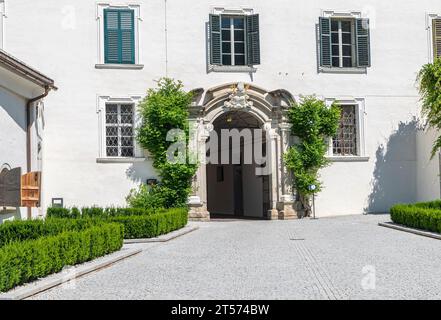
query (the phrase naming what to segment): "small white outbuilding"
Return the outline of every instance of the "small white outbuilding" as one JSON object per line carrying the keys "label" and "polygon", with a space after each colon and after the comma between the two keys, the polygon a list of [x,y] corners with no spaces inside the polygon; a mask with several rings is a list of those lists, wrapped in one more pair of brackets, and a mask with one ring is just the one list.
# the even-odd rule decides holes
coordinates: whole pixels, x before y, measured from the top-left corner
{"label": "small white outbuilding", "polygon": [[[38,208],[26,208],[27,204],[21,195],[21,179],[26,173],[33,172],[40,178],[43,166],[42,161],[44,118],[44,107],[43,100],[52,89],[56,89],[53,80],[4,51],[0,49],[0,223],[7,219],[15,218],[34,217],[39,214]],[[41,197],[41,189],[36,192]],[[34,207],[38,207],[38,198]]]}

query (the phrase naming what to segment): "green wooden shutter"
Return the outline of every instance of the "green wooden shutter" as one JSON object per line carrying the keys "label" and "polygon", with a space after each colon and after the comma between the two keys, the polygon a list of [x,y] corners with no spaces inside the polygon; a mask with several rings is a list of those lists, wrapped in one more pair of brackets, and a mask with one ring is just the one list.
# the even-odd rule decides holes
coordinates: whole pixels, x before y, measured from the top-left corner
{"label": "green wooden shutter", "polygon": [[121,63],[126,64],[135,64],[135,54],[134,23],[134,10],[120,10],[119,15],[120,13],[120,40],[121,38],[120,51]]}
{"label": "green wooden shutter", "polygon": [[432,27],[433,31],[433,45],[434,59],[441,57],[441,19],[433,19],[433,23]]}
{"label": "green wooden shutter", "polygon": [[358,67],[371,67],[370,44],[370,36],[369,23],[369,19],[356,19],[356,27],[355,25],[356,33],[356,42],[357,64]]}
{"label": "green wooden shutter", "polygon": [[320,65],[324,67],[332,67],[331,50],[331,18],[319,17],[319,29],[320,51]]}
{"label": "green wooden shutter", "polygon": [[221,20],[219,15],[210,14],[209,18],[210,38],[210,63],[213,65],[222,65],[221,48]]}
{"label": "green wooden shutter", "polygon": [[257,14],[255,15],[251,15],[246,17],[247,27],[247,65],[260,65],[260,48],[259,15]]}
{"label": "green wooden shutter", "polygon": [[128,64],[134,64],[135,62],[134,15],[133,10],[127,10],[105,9],[104,12],[104,41],[105,63]]}
{"label": "green wooden shutter", "polygon": [[104,35],[105,63],[119,63],[120,59],[119,58],[119,15],[117,10],[104,9]]}

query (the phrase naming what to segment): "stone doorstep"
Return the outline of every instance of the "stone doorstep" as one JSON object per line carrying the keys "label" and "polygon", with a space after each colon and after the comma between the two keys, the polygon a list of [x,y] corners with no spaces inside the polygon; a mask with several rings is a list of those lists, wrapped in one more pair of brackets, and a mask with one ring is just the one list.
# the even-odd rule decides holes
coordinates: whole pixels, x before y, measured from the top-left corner
{"label": "stone doorstep", "polygon": [[61,272],[49,275],[45,278],[23,285],[3,294],[0,294],[0,300],[22,300],[62,284],[90,273],[109,266],[115,263],[135,255],[141,252],[141,249],[123,249],[121,250],[103,257],[97,258],[99,261],[90,261],[75,267],[75,271],[71,277],[67,276]]}
{"label": "stone doorstep", "polygon": [[187,225],[185,227],[161,236],[153,238],[143,239],[128,239],[124,240],[124,244],[128,244],[147,243],[167,242],[169,241],[184,235],[199,229],[199,228],[200,227],[196,226]]}
{"label": "stone doorstep", "polygon": [[385,227],[397,230],[415,234],[418,235],[428,237],[435,239],[441,240],[441,234],[436,233],[407,227],[391,222],[381,223],[380,221],[379,226]]}

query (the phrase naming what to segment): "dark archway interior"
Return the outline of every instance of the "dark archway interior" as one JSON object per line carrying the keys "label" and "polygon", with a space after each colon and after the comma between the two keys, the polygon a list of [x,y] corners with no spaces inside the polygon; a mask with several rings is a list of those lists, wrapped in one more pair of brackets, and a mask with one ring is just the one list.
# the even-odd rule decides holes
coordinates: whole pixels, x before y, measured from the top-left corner
{"label": "dark archway interior", "polygon": [[[270,204],[269,193],[269,175],[256,175],[256,168],[266,164],[261,161],[256,161],[255,148],[259,148],[264,160],[266,155],[266,145],[265,132],[257,133],[255,129],[261,129],[262,125],[253,115],[245,111],[229,111],[218,117],[213,123],[216,136],[210,136],[210,141],[216,137],[218,142],[217,151],[217,163],[207,163],[207,206],[212,218],[240,218],[261,219],[265,218]],[[230,139],[226,147],[221,142],[222,130],[231,130],[236,129],[243,135],[240,139],[240,145],[233,146],[234,139]],[[228,152],[228,163],[221,161],[223,152]],[[212,159],[213,153],[217,150],[209,150],[207,155]],[[236,161],[232,160],[236,154]],[[248,135],[248,139],[243,138]]]}
{"label": "dark archway interior", "polygon": [[253,128],[257,129],[261,127],[261,125],[259,121],[256,117],[249,113],[245,111],[230,111],[224,113],[216,119],[213,123],[215,130],[226,129],[231,129],[235,128],[239,129],[248,128],[253,129]]}

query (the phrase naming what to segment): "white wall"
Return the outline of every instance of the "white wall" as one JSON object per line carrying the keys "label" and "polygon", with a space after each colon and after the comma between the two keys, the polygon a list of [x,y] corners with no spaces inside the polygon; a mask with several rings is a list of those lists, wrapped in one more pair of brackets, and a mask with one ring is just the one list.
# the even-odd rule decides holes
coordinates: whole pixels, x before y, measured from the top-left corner
{"label": "white wall", "polygon": [[[318,214],[326,215],[361,213],[370,206],[376,212],[386,211],[395,201],[413,201],[417,199],[415,139],[409,134],[405,150],[396,147],[394,142],[390,144],[391,156],[378,153],[382,145],[387,146],[400,128],[400,123],[409,124],[418,113],[418,96],[415,86],[416,73],[429,59],[428,33],[426,29],[426,13],[441,13],[440,0],[400,1],[365,0],[361,1],[342,0],[292,1],[243,0],[240,5],[253,8],[260,15],[261,31],[261,64],[252,76],[246,73],[206,73],[206,25],[211,6],[238,7],[235,0],[195,0],[190,3],[178,0],[167,0],[168,64],[166,69],[166,57],[164,1],[141,1],[141,62],[146,66],[141,70],[99,70],[94,67],[98,56],[96,9],[96,1],[45,0],[34,3],[31,11],[27,0],[8,1],[8,17],[5,22],[5,48],[54,78],[60,90],[49,96],[46,102],[45,193],[46,205],[54,197],[63,197],[68,205],[123,204],[127,192],[141,180],[154,175],[150,162],[131,164],[97,164],[98,148],[98,116],[96,112],[96,95],[124,96],[130,94],[143,94],[147,88],[155,86],[154,80],[166,75],[182,80],[187,89],[200,87],[207,88],[225,83],[238,81],[251,82],[268,90],[283,88],[294,94],[317,94],[324,97],[353,97],[366,99],[366,143],[368,162],[338,162],[323,171],[322,176],[326,187],[317,200]],[[371,37],[372,67],[364,74],[329,74],[317,73],[316,23],[323,9],[369,12],[372,24]],[[384,194],[374,192],[375,179],[380,179]],[[369,205],[375,195],[375,205]]]}
{"label": "white wall", "polygon": [[417,197],[416,195],[417,201],[428,201],[440,199],[441,195],[440,185],[441,187],[440,168],[440,158],[439,153],[432,159],[430,157],[433,143],[438,136],[435,130],[419,130],[417,136]]}
{"label": "white wall", "polygon": [[317,214],[322,216],[344,214],[357,214],[365,212],[376,213],[388,212],[392,204],[412,202],[416,201],[417,155],[416,135],[419,122],[412,115],[418,115],[418,99],[414,97],[367,97],[366,102],[366,122],[365,126],[366,146],[366,154],[370,161],[354,162],[334,162],[321,173],[326,188],[317,196]]}

